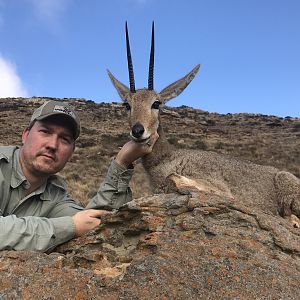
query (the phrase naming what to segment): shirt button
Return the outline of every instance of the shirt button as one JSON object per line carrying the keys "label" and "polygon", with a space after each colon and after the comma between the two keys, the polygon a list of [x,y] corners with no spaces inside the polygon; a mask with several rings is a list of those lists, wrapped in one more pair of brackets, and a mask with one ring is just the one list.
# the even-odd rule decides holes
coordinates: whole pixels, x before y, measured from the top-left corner
{"label": "shirt button", "polygon": [[24,187],[27,191],[30,187],[30,183],[26,182],[24,183]]}

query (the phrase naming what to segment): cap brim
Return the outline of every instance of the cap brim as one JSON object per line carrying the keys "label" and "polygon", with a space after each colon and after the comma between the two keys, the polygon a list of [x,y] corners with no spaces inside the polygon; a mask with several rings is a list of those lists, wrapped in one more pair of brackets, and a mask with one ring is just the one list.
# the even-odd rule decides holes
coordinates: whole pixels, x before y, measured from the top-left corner
{"label": "cap brim", "polygon": [[45,120],[50,117],[54,116],[58,116],[62,118],[69,119],[67,120],[71,121],[73,129],[74,137],[75,140],[79,137],[80,129],[78,126],[77,122],[75,121],[73,117],[67,114],[56,112],[52,112],[54,113],[49,113],[48,115],[44,116],[40,116],[34,119],[38,121]]}

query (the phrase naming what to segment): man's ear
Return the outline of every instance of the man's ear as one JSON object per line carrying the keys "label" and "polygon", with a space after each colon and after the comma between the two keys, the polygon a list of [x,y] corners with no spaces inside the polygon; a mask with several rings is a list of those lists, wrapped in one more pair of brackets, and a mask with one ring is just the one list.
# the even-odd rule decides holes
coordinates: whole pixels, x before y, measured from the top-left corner
{"label": "man's ear", "polygon": [[22,144],[24,144],[26,140],[30,130],[29,128],[25,128],[22,133]]}

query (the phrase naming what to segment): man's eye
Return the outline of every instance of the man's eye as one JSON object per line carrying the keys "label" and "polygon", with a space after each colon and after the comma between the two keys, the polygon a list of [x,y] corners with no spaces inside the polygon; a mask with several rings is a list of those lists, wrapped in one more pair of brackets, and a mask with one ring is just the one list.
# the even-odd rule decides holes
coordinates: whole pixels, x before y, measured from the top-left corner
{"label": "man's eye", "polygon": [[72,140],[70,137],[63,137],[61,138],[63,142],[67,144],[71,144]]}
{"label": "man's eye", "polygon": [[161,103],[160,101],[155,101],[152,105],[151,109],[152,108],[155,109],[159,109],[159,107]]}
{"label": "man's eye", "polygon": [[46,134],[49,133],[49,130],[45,129],[40,129],[40,133],[41,132]]}
{"label": "man's eye", "polygon": [[124,106],[126,110],[131,110],[131,108],[128,102],[124,102],[123,105]]}

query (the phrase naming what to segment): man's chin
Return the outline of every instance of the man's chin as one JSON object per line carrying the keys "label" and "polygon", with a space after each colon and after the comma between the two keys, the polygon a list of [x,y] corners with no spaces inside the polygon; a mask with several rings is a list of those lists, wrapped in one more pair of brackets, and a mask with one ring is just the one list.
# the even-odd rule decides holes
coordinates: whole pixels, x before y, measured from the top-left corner
{"label": "man's chin", "polygon": [[42,177],[53,175],[60,171],[58,168],[52,167],[41,165],[36,165],[35,168],[35,173],[41,175],[39,176],[44,176]]}

